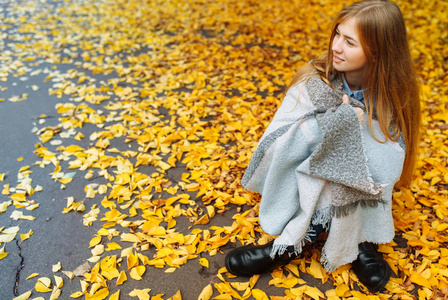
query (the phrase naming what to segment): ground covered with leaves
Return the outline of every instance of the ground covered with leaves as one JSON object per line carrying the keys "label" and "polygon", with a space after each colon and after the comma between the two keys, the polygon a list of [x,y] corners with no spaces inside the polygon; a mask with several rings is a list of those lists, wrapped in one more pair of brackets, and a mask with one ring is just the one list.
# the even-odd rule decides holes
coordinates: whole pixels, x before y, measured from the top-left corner
{"label": "ground covered with leaves", "polygon": [[[398,1],[406,17],[413,57],[423,84],[423,120],[420,156],[414,180],[409,189],[397,190],[393,196],[393,212],[396,230],[396,241],[379,248],[397,275],[389,283],[384,293],[372,295],[358,283],[348,264],[332,273],[326,273],[319,262],[320,248],[307,248],[304,254],[284,268],[272,272],[269,284],[278,288],[275,297],[257,286],[258,275],[248,279],[234,278],[224,269],[224,255],[231,246],[256,242],[264,243],[273,238],[261,230],[258,220],[259,195],[243,190],[240,181],[257,143],[281,102],[281,93],[299,67],[326,49],[332,17],[348,2],[328,0],[277,1],[195,0],[33,1],[27,0],[3,7],[0,81],[1,90],[8,89],[1,83],[16,78],[25,81],[30,77],[45,73],[45,82],[52,84],[47,97],[61,99],[55,107],[57,124],[47,125],[47,115],[40,115],[33,129],[40,141],[35,148],[36,164],[20,168],[17,183],[12,178],[16,176],[0,169],[2,188],[0,212],[17,221],[33,221],[33,211],[41,205],[30,199],[43,188],[33,183],[33,169],[46,168],[57,188],[64,189],[77,177],[85,181],[85,190],[65,196],[66,206],[60,214],[76,214],[85,226],[100,228],[85,247],[91,249],[92,256],[76,270],[64,270],[64,262],[55,263],[44,273],[27,274],[29,280],[35,280],[34,289],[20,295],[17,299],[70,299],[182,299],[182,290],[172,295],[154,294],[146,280],[156,268],[172,276],[194,259],[208,270],[210,258],[218,256],[223,264],[209,284],[197,291],[198,299],[446,299],[448,295],[448,171],[447,167],[448,101],[448,47],[448,1]],[[8,260],[8,243],[19,238],[23,241],[33,238],[33,230],[22,232],[18,226],[0,227],[0,260]],[[64,280],[80,280],[79,291],[69,295],[64,293]],[[0,99],[0,108],[3,101],[35,101],[32,92]],[[125,294],[119,291],[132,281],[142,281],[141,286]],[[317,287],[304,280],[308,275],[321,281],[323,285]],[[227,226],[216,225],[213,220],[226,215]],[[39,85],[32,85],[32,91],[39,91]]]}

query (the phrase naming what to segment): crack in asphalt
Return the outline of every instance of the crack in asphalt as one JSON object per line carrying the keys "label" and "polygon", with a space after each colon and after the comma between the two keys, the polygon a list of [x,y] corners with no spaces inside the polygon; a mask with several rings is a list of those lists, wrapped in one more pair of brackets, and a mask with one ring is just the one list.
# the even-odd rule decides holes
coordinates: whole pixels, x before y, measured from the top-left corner
{"label": "crack in asphalt", "polygon": [[16,244],[18,248],[18,253],[21,260],[16,272],[16,281],[15,283],[13,292],[16,297],[18,294],[18,289],[20,278],[20,273],[22,269],[24,266],[23,261],[24,263],[24,258],[21,253],[21,247],[19,241],[20,240],[16,240]]}

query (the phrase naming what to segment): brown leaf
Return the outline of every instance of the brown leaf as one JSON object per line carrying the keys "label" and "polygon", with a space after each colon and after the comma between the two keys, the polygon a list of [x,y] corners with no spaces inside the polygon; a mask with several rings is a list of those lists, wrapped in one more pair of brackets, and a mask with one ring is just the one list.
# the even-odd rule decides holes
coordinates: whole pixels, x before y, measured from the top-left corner
{"label": "brown leaf", "polygon": [[89,263],[86,261],[85,263],[79,266],[74,270],[73,271],[74,275],[80,277],[84,276],[84,274],[89,272],[91,271],[91,267]]}

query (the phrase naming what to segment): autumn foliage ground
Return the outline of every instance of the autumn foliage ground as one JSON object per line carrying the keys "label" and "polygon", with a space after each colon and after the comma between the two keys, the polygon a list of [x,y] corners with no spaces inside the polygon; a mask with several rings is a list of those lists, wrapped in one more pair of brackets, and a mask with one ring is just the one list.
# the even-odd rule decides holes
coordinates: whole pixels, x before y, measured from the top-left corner
{"label": "autumn foliage ground", "polygon": [[[65,197],[66,207],[60,214],[77,214],[85,226],[99,225],[99,230],[90,239],[91,257],[87,257],[91,269],[64,270],[64,264],[57,264],[46,274],[28,274],[36,283],[34,289],[17,298],[70,299],[64,293],[63,281],[78,275],[80,290],[69,297],[85,299],[182,299],[182,291],[166,296],[151,294],[150,287],[136,288],[129,294],[120,294],[120,289],[132,281],[139,281],[157,268],[173,276],[178,269],[196,259],[205,268],[209,268],[209,258],[218,255],[223,263],[226,250],[233,244],[262,243],[274,238],[263,233],[257,220],[259,196],[243,189],[239,183],[257,143],[281,102],[281,93],[299,67],[325,50],[331,21],[338,10],[352,2],[327,0],[275,1],[198,0],[194,1],[159,0],[69,1],[26,1],[10,5],[1,22],[4,51],[1,55],[0,80],[5,82],[13,77],[26,78],[44,72],[51,85],[47,97],[66,99],[55,106],[58,117],[58,125],[46,126],[46,115],[41,115],[34,129],[40,140],[35,150],[36,164],[20,169],[18,183],[6,176],[6,170],[0,170],[2,186],[0,213],[11,215],[11,219],[32,221],[33,209],[39,209],[39,204],[30,199],[43,188],[34,185],[32,169],[46,168],[55,184],[63,190],[76,177],[84,178],[85,190]],[[383,294],[371,295],[358,283],[348,264],[327,275],[319,262],[319,248],[306,250],[305,254],[284,268],[273,272],[269,284],[279,288],[277,296],[268,295],[256,285],[258,276],[249,279],[233,278],[222,267],[215,275],[214,280],[197,292],[198,299],[446,299],[448,295],[448,171],[447,167],[448,77],[448,1],[412,1],[398,1],[406,19],[413,58],[422,81],[423,98],[423,119],[420,157],[413,182],[409,189],[397,190],[393,196],[393,211],[397,239],[379,247],[396,274]],[[15,239],[32,239],[33,231],[21,232],[19,226],[0,227],[0,260],[8,260],[8,243]],[[332,287],[323,289],[308,284],[303,274],[331,283]],[[33,93],[24,93],[1,101],[33,101]],[[230,213],[227,226],[214,226],[215,217]],[[42,63],[50,63],[52,67],[38,70]],[[93,126],[94,131],[86,133],[85,126]],[[181,176],[171,176],[173,169]]]}

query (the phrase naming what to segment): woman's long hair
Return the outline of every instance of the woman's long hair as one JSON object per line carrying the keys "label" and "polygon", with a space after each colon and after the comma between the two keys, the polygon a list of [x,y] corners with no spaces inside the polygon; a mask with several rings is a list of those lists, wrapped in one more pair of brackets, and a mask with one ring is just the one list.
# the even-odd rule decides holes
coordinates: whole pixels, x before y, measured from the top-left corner
{"label": "woman's long hair", "polygon": [[408,44],[405,23],[401,11],[395,3],[385,0],[368,0],[355,3],[343,9],[337,16],[333,25],[327,53],[318,57],[297,72],[288,88],[317,74],[324,81],[331,86],[330,79],[340,73],[333,68],[333,55],[332,46],[338,25],[351,18],[355,18],[356,24],[361,45],[367,58],[367,63],[363,85],[365,102],[370,130],[375,139],[380,142],[375,136],[372,129],[372,118],[374,111],[380,127],[387,140],[397,141],[401,133],[406,145],[406,156],[401,177],[397,185],[405,186],[410,183],[417,158],[420,125],[421,121],[420,104],[421,95],[420,84],[413,65]]}

